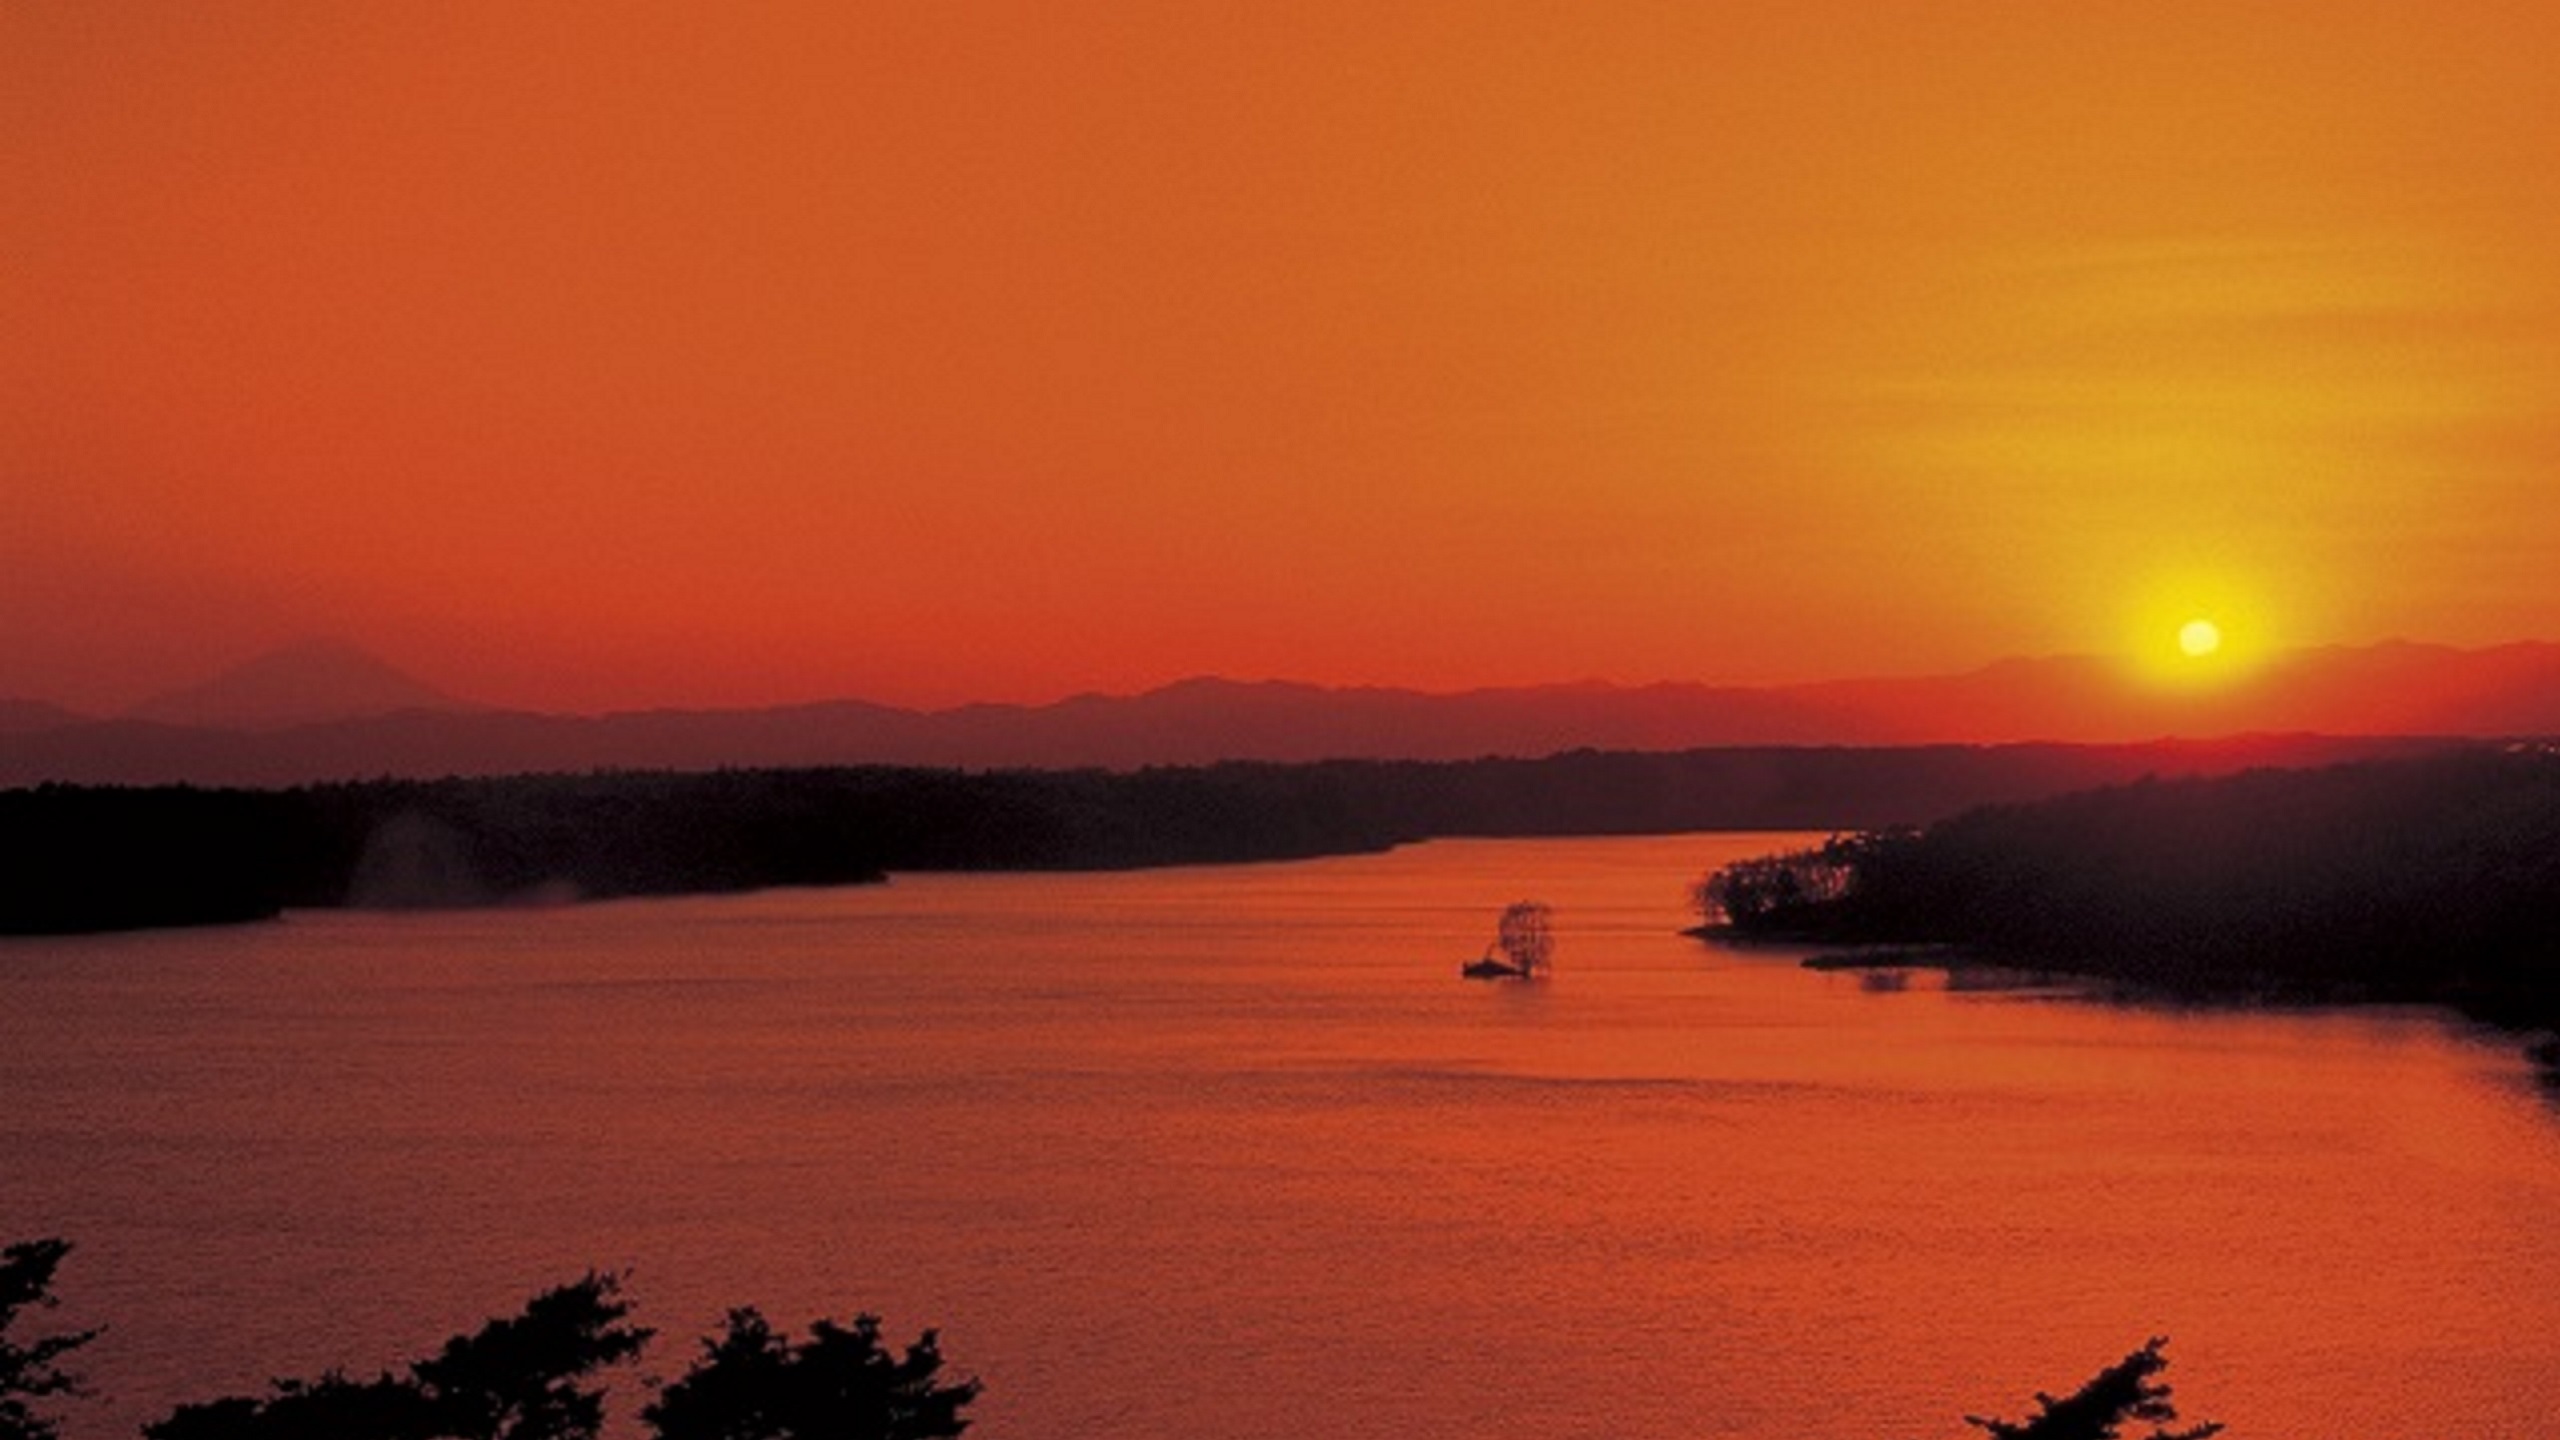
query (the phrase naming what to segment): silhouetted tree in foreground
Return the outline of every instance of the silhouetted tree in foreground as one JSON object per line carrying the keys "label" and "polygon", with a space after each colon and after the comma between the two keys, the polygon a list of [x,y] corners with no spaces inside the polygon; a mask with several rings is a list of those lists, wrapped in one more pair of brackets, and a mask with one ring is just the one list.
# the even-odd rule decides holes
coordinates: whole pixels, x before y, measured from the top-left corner
{"label": "silhouetted tree in foreground", "polygon": [[2178,1419],[2169,1384],[2155,1379],[2168,1363],[2162,1352],[2167,1337],[2154,1337],[2139,1349],[2105,1369],[2072,1395],[2060,1399],[2041,1393],[2035,1397],[2039,1413],[2018,1423],[1967,1415],[1966,1422],[2002,1440],[2118,1440],[2121,1426],[2129,1422],[2151,1422],[2155,1426],[2143,1440],[2203,1440],[2222,1431],[2222,1425],[2209,1422],[2175,1432],[2160,1426]]}
{"label": "silhouetted tree in foreground", "polygon": [[[638,1355],[655,1332],[629,1323],[618,1274],[591,1274],[533,1297],[523,1311],[447,1341],[433,1357],[364,1380],[333,1371],[314,1381],[274,1380],[267,1395],[187,1404],[142,1431],[147,1440],[595,1440],[602,1430],[604,1394],[595,1373]],[[705,1340],[694,1365],[639,1412],[654,1440],[956,1440],[972,1423],[962,1413],[982,1392],[976,1379],[945,1380],[936,1331],[926,1330],[899,1355],[883,1346],[879,1318],[860,1314],[848,1325],[819,1318],[802,1341],[776,1332],[756,1309],[731,1310],[723,1333]],[[2212,1422],[2177,1431],[2161,1338],[2153,1338],[2064,1399],[2037,1394],[2038,1414],[2018,1423],[1967,1415],[1966,1422],[2000,1440],[2205,1440],[2224,1428]],[[50,1238],[0,1249],[0,1440],[58,1440],[54,1423],[31,1412],[27,1400],[81,1390],[54,1362],[100,1333],[92,1328],[20,1344],[8,1332],[24,1309],[52,1307],[51,1279],[69,1244]],[[2144,1435],[2124,1437],[2121,1426],[2139,1421],[2153,1427]]]}
{"label": "silhouetted tree in foreground", "polygon": [[848,1329],[823,1318],[812,1324],[810,1338],[797,1344],[774,1332],[758,1311],[749,1308],[731,1311],[725,1335],[704,1342],[704,1354],[691,1371],[641,1412],[660,1440],[946,1440],[963,1434],[970,1422],[959,1414],[981,1391],[975,1379],[944,1383],[938,1377],[943,1364],[934,1330],[928,1330],[898,1358],[881,1345],[879,1318],[861,1314]]}
{"label": "silhouetted tree in foreground", "polygon": [[436,1440],[593,1440],[602,1427],[603,1390],[583,1383],[597,1371],[637,1354],[653,1332],[624,1323],[630,1309],[615,1275],[593,1274],[535,1296],[519,1315],[490,1322],[474,1334],[453,1337],[434,1357],[412,1364],[406,1376],[353,1380],[334,1372],[314,1382],[278,1380],[265,1398],[234,1397],[179,1407],[170,1417],[144,1430],[149,1440]]}
{"label": "silhouetted tree in foreground", "polygon": [[38,1414],[30,1402],[51,1396],[80,1394],[79,1379],[59,1368],[56,1361],[101,1333],[95,1329],[62,1333],[21,1342],[10,1334],[22,1311],[50,1308],[57,1303],[51,1292],[54,1273],[71,1246],[58,1238],[12,1244],[0,1251],[0,1440],[52,1440],[58,1433],[54,1422]]}
{"label": "silhouetted tree in foreground", "polygon": [[[638,1354],[654,1332],[628,1323],[617,1275],[594,1274],[533,1297],[522,1313],[449,1340],[436,1355],[395,1373],[354,1380],[334,1371],[315,1381],[278,1380],[264,1397],[231,1397],[184,1406],[144,1431],[147,1440],[594,1440],[602,1430],[604,1390],[590,1381],[596,1372]],[[879,1319],[861,1315],[848,1327],[821,1319],[801,1343],[776,1334],[755,1309],[739,1309],[688,1372],[640,1412],[655,1436],[675,1440],[950,1440],[970,1424],[960,1413],[981,1391],[976,1380],[943,1381],[936,1334],[928,1329],[900,1358],[881,1346]]]}

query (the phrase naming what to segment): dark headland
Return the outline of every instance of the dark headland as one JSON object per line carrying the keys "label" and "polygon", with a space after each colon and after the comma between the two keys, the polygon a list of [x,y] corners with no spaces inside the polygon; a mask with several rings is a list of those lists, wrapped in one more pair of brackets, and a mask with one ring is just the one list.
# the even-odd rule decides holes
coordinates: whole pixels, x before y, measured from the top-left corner
{"label": "dark headland", "polygon": [[2025,803],[1977,808],[1923,828],[1875,830],[1722,868],[1700,884],[1698,898],[1709,924],[1740,936],[1846,945],[1954,947],[1956,956],[2122,981],[2145,993],[2207,999],[2437,1003],[2519,1031],[2560,1027],[2560,749],[2532,742],[2320,767],[2134,783]]}

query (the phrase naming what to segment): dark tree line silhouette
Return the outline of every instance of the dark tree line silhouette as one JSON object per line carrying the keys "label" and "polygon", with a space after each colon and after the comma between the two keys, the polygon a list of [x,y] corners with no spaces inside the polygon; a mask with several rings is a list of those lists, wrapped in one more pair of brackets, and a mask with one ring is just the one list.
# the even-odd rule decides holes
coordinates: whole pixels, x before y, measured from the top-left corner
{"label": "dark tree line silhouette", "polygon": [[1704,920],[1737,935],[1827,942],[1956,945],[1987,958],[2109,977],[2182,994],[2448,1003],[2492,1022],[2527,1028],[2560,1024],[2560,754],[2532,745],[2300,771],[2261,771],[2210,780],[2148,781],[2026,804],[1973,810],[1925,828],[1842,836],[1813,849],[1759,858],[1709,874],[1695,893]]}
{"label": "dark tree line silhouette", "polygon": [[2349,743],[2405,748],[2420,742],[2173,742],[2147,746],[1945,746],[1871,750],[1755,748],[1656,754],[1578,751],[1530,761],[1229,763],[1132,771],[978,772],[890,767],[598,773],[436,781],[378,780],[273,791],[49,786],[0,792],[0,933],[64,932],[261,919],[286,907],[471,905],[522,899],[706,892],[875,879],[888,870],[1093,869],[1294,858],[1375,850],[1436,836],[1539,836],[1874,825],[1931,820],[1966,806],[2128,779],[2153,769],[2229,768],[2254,756],[2334,753]]}
{"label": "dark tree line silhouette", "polygon": [[[596,1373],[638,1356],[654,1334],[632,1323],[618,1275],[594,1273],[537,1295],[519,1313],[450,1339],[432,1356],[362,1380],[334,1371],[313,1380],[276,1379],[264,1394],[185,1404],[143,1429],[143,1440],[595,1440],[603,1429],[606,1392]],[[948,1379],[934,1330],[895,1355],[882,1342],[879,1318],[865,1313],[847,1325],[820,1318],[803,1341],[776,1332],[756,1309],[733,1310],[684,1375],[662,1386],[638,1413],[654,1440],[955,1440],[973,1423],[963,1413],[983,1392],[977,1379]],[[53,1307],[52,1283],[69,1244],[48,1238],[0,1250],[0,1440],[58,1440],[57,1424],[36,1408],[41,1401],[85,1393],[58,1362],[101,1333],[93,1328],[22,1342],[11,1333],[24,1312]],[[2175,1421],[2162,1338],[2154,1338],[2064,1399],[2038,1394],[2038,1414],[2022,1422],[1964,1417],[1999,1440],[2118,1440],[2124,1423]],[[2223,1428],[2210,1422],[2177,1432],[2155,1427],[2143,1440],[2205,1440]]]}

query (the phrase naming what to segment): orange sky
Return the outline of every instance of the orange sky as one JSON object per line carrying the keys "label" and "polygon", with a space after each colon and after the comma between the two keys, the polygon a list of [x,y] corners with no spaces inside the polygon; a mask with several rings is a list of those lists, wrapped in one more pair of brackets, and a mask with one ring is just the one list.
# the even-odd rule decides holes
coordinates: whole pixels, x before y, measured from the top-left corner
{"label": "orange sky", "polygon": [[571,709],[861,695],[916,704],[1135,688],[1198,672],[1446,687],[1570,678],[1767,680],[1973,667],[2005,654],[2122,650],[2186,609],[2212,608],[2238,648],[2415,637],[2467,644],[2560,635],[2560,89],[2560,8],[2538,3],[1415,4],[557,3],[114,2],[0,8],[0,691],[107,707],[310,633],[344,634],[456,692]]}

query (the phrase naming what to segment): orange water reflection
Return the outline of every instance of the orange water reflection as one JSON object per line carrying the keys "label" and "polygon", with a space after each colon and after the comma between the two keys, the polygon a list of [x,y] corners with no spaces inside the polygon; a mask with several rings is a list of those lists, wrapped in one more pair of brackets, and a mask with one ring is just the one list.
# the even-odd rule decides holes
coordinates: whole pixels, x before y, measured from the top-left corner
{"label": "orange water reflection", "polygon": [[[2071,1002],[2042,991],[1951,991],[1923,973],[1897,993],[1680,938],[1684,883],[1762,836],[1453,844],[1309,864],[1095,876],[902,878],[890,887],[485,915],[297,917],[278,928],[0,946],[0,1232],[72,1235],[65,1319],[113,1322],[90,1367],[114,1403],[74,1412],[73,1440],[126,1432],[176,1399],[404,1356],[591,1264],[631,1265],[662,1370],[731,1303],[784,1317],[874,1307],[894,1332],[939,1323],[954,1362],[988,1380],[978,1436],[1956,1436],[1963,1411],[2010,1413],[2164,1331],[2183,1408],[2249,1437],[2532,1432],[2560,1400],[2560,1125],[2512,1054],[2420,1015],[2185,1013]],[[1525,894],[1556,905],[1559,973],[1535,988],[1459,982],[1503,904]]]}

